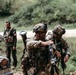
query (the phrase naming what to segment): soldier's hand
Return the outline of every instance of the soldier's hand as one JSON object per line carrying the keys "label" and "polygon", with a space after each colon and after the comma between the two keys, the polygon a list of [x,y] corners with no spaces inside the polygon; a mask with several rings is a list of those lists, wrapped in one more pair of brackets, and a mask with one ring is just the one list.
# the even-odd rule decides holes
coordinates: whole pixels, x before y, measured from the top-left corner
{"label": "soldier's hand", "polygon": [[13,50],[16,50],[16,48],[17,47],[13,46]]}
{"label": "soldier's hand", "polygon": [[68,60],[69,58],[69,57],[67,54],[64,59],[65,64]]}
{"label": "soldier's hand", "polygon": [[59,51],[56,51],[56,56],[59,58],[61,58],[61,55]]}
{"label": "soldier's hand", "polygon": [[53,41],[49,40],[50,41],[42,42],[41,45],[44,46],[45,46],[53,44]]}
{"label": "soldier's hand", "polygon": [[50,40],[48,42],[47,40],[47,45],[50,45],[54,43],[52,42],[54,41]]}

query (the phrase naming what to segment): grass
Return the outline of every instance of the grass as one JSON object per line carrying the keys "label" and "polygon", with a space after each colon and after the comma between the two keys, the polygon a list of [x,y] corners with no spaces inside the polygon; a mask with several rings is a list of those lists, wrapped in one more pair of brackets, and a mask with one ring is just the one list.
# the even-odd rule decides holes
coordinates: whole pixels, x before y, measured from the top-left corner
{"label": "grass", "polygon": [[[22,26],[20,27],[16,25],[18,24],[15,24],[11,23],[11,26],[15,28],[16,28],[17,31],[26,30],[27,31],[31,30],[32,32],[33,28],[34,25],[26,26]],[[4,31],[5,27],[5,22],[9,19],[6,17],[4,18],[0,18],[0,32]],[[74,24],[63,24],[63,28],[64,27],[67,29],[76,29],[76,23]],[[48,25],[48,29],[51,30],[49,29],[53,29],[53,28],[56,24],[57,23],[52,23],[54,24]]]}
{"label": "grass", "polygon": [[76,53],[76,49],[75,51],[76,47],[76,37],[72,37],[71,39],[71,37],[67,39],[67,41],[69,44],[71,54],[72,54]]}
{"label": "grass", "polygon": [[[17,31],[26,30],[27,31],[32,30],[33,26],[34,25],[28,26],[23,26],[19,27],[15,24],[11,23],[11,26],[15,28],[16,28]],[[8,18],[3,19],[5,18],[0,18],[0,32],[4,31],[5,27],[5,24],[7,20],[8,22]]]}
{"label": "grass", "polygon": [[72,23],[74,24],[64,24],[64,27],[67,29],[76,29],[76,23]]}
{"label": "grass", "polygon": [[70,49],[71,56],[68,62],[67,61],[67,66],[65,72],[67,73],[71,72],[76,71],[76,66],[75,68],[76,64],[76,38],[74,37],[70,38],[67,38],[67,41],[69,45]]}

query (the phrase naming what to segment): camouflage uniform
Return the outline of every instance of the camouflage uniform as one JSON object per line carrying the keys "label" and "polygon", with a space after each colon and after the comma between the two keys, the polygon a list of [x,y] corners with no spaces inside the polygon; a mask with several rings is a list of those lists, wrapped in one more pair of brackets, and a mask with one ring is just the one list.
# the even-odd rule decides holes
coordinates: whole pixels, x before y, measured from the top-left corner
{"label": "camouflage uniform", "polygon": [[70,55],[69,48],[69,47],[66,41],[62,38],[58,40],[56,40],[56,39],[52,37],[51,40],[54,41],[54,42],[56,46],[56,48],[60,53],[62,49],[64,53]]}
{"label": "camouflage uniform", "polygon": [[[62,37],[63,33],[64,35],[66,31],[65,30],[61,25],[57,25],[59,26],[55,26],[53,30],[53,34],[49,33],[47,37],[47,39],[51,39],[54,43],[56,47],[56,50],[60,52],[63,57],[63,60],[66,55],[70,56],[70,53],[68,44]],[[66,68],[66,66],[65,64],[64,68]],[[58,60],[60,61],[59,57]],[[56,36],[56,37],[55,38],[55,36]],[[59,37],[61,38],[58,38]],[[62,68],[63,68],[63,67],[62,67]]]}
{"label": "camouflage uniform", "polygon": [[16,47],[17,40],[16,33],[16,29],[12,28],[8,29],[6,28],[4,32],[4,38],[6,46],[6,55],[10,62],[10,66],[11,64],[11,55],[10,57],[12,51],[13,64],[13,66],[15,66],[16,68],[17,64],[17,59],[16,54],[16,50],[13,50],[13,46]]}
{"label": "camouflage uniform", "polygon": [[[33,64],[30,64],[37,69],[40,69],[38,70],[43,69],[47,66],[47,65],[49,62],[49,57],[50,59],[49,55],[49,51],[48,46],[44,47],[41,47],[40,44],[42,42],[35,39],[31,41],[30,41],[27,43],[28,47],[28,51],[30,59],[33,59],[29,62]],[[46,41],[46,40],[45,39],[45,41]]]}
{"label": "camouflage uniform", "polygon": [[[49,47],[47,46],[43,47],[40,45],[42,41],[41,40],[37,40],[34,36],[34,38],[27,40],[27,45],[26,43],[27,51],[25,54],[23,59],[22,60],[22,66],[24,75],[40,75],[39,72],[39,71],[44,70],[48,72],[49,71],[48,66],[48,65],[50,61]],[[45,26],[40,23],[40,24],[34,26],[34,27],[33,31],[36,32],[42,30],[40,31],[44,31],[47,32],[46,25]],[[46,41],[48,40],[43,40]]]}
{"label": "camouflage uniform", "polygon": [[64,35],[66,31],[65,30],[62,26],[58,25],[59,26],[54,27],[53,31],[53,35],[55,33],[58,35],[61,35],[61,38],[59,39],[54,38],[54,36],[51,37],[53,38],[51,38],[54,42],[58,51],[60,52],[62,49],[65,54],[70,56],[70,52],[69,49],[70,51],[68,44],[62,37],[63,33]]}

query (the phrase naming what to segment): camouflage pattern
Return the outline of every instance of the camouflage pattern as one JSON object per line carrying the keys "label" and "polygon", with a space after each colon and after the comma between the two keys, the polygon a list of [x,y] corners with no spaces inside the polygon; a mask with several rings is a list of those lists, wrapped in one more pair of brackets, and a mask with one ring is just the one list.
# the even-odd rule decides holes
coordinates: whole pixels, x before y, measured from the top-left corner
{"label": "camouflage pattern", "polygon": [[[59,40],[52,39],[56,45],[56,48],[60,53],[62,48],[63,52],[64,53],[65,53],[69,55],[70,55],[68,43],[62,38]],[[60,47],[61,45],[62,47],[63,48]]]}
{"label": "camouflage pattern", "polygon": [[63,35],[65,32],[65,28],[64,28],[60,25],[58,25],[53,28],[53,33],[55,33],[59,35]]}
{"label": "camouflage pattern", "polygon": [[[56,39],[56,37],[54,38],[53,34],[50,33],[49,34],[48,33],[46,37],[48,40],[52,40],[54,43],[56,47],[56,49],[57,51],[60,52],[61,56],[62,56],[61,58],[57,58],[58,61],[57,63],[60,63],[61,62],[61,67],[62,67],[62,69],[65,69],[66,68],[66,64],[65,63],[63,64],[64,65],[64,67],[62,66],[62,57],[63,57],[63,61],[64,61],[64,57],[67,55],[70,57],[70,50],[67,41],[63,39],[63,37],[60,38],[60,39]],[[63,73],[64,73],[64,70],[63,70]],[[59,64],[60,65],[60,64]],[[65,65],[64,64],[65,64]]]}
{"label": "camouflage pattern", "polygon": [[[40,74],[43,73],[45,74],[43,75],[49,75],[50,73],[50,67],[51,69],[50,64],[50,58],[48,46],[44,47],[40,47],[42,46],[40,45],[42,41],[39,41],[35,39],[31,39],[27,41],[27,47],[26,45],[27,49],[27,52],[25,54],[23,59],[22,60],[22,67],[24,75],[42,75],[44,74]],[[45,41],[46,41],[46,40],[45,39]],[[43,71],[44,72],[42,72],[42,71]],[[27,74],[27,73],[28,73],[29,74]],[[48,74],[46,74],[46,73],[47,73]]]}
{"label": "camouflage pattern", "polygon": [[[38,37],[35,37],[28,40],[27,38],[27,40],[26,47],[27,51],[24,56],[22,60],[22,64],[21,62],[22,66],[22,67],[24,75],[52,75],[51,72],[51,61],[50,63],[51,56],[49,52],[49,46],[41,46],[41,42],[43,41],[36,39]],[[34,33],[39,32],[47,32],[47,25],[42,23],[38,23],[40,24],[36,24],[33,29],[33,32],[36,32]],[[44,42],[47,41],[45,38]],[[59,75],[59,74],[60,73],[56,74]]]}
{"label": "camouflage pattern", "polygon": [[[65,34],[66,31],[65,31],[65,28],[63,28],[62,26],[59,25],[54,27],[52,31],[53,33],[49,32],[46,37],[47,40],[52,40],[54,43],[56,47],[56,49],[57,51],[60,52],[61,55],[61,58],[57,58],[59,64],[61,62],[61,66],[63,70],[63,74],[66,67],[66,63],[64,62],[64,59],[67,54],[70,57],[70,49],[69,49],[69,46],[66,40],[62,36],[63,34]],[[60,65],[60,64],[59,65]]]}
{"label": "camouflage pattern", "polygon": [[[64,53],[68,54],[69,55],[70,55],[70,51],[69,46],[66,40],[62,38],[64,37],[62,37],[59,39],[54,38],[53,33],[49,32],[46,37],[47,40],[52,40],[56,46],[56,48],[60,53],[61,49],[62,49]],[[61,45],[62,47],[63,48],[60,47]]]}
{"label": "camouflage pattern", "polygon": [[[68,43],[64,40],[62,36],[58,39],[57,40],[58,35],[62,35],[65,34],[66,30],[65,32],[65,28],[60,25],[58,25],[54,27],[53,30],[53,34],[49,34],[50,36],[50,38],[49,39],[53,41],[56,46],[57,49],[60,53],[61,49],[62,49],[64,53],[68,54],[69,55],[70,55]],[[54,34],[55,33],[59,34],[55,37]],[[61,46],[61,47],[60,48],[60,46]]]}
{"label": "camouflage pattern", "polygon": [[47,32],[47,25],[42,23],[39,23],[35,25],[33,29],[33,32],[37,32],[40,31],[38,32],[42,31]]}

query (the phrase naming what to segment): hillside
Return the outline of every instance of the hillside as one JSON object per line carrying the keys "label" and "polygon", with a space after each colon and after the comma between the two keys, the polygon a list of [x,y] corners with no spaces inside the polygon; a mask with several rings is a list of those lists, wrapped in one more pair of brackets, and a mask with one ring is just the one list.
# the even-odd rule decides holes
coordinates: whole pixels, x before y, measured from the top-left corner
{"label": "hillside", "polygon": [[[34,2],[34,0],[12,0],[12,9],[15,13],[19,8],[26,4],[26,3],[31,3],[31,2]],[[36,1],[36,0],[35,0]]]}
{"label": "hillside", "polygon": [[52,23],[57,23],[55,24],[61,23],[59,24],[70,23],[75,23],[76,21],[76,17],[75,19],[76,15],[76,8],[75,10],[76,5],[76,1],[74,0],[33,0],[29,1],[26,1],[24,4],[23,1],[21,3],[23,4],[18,4],[17,2],[17,4],[21,6],[13,16],[11,17],[10,18],[11,21],[18,24],[18,26],[25,25],[32,25],[39,22],[45,22],[50,25],[52,25]]}
{"label": "hillside", "polygon": [[63,24],[68,23],[66,24],[71,23],[76,23],[76,17],[75,19],[76,15],[76,8],[75,10],[76,4],[76,0],[0,0],[0,16],[12,16],[8,19],[14,23],[18,24],[18,26],[32,25],[37,23],[40,22],[45,22],[49,25],[58,24],[58,23]]}

